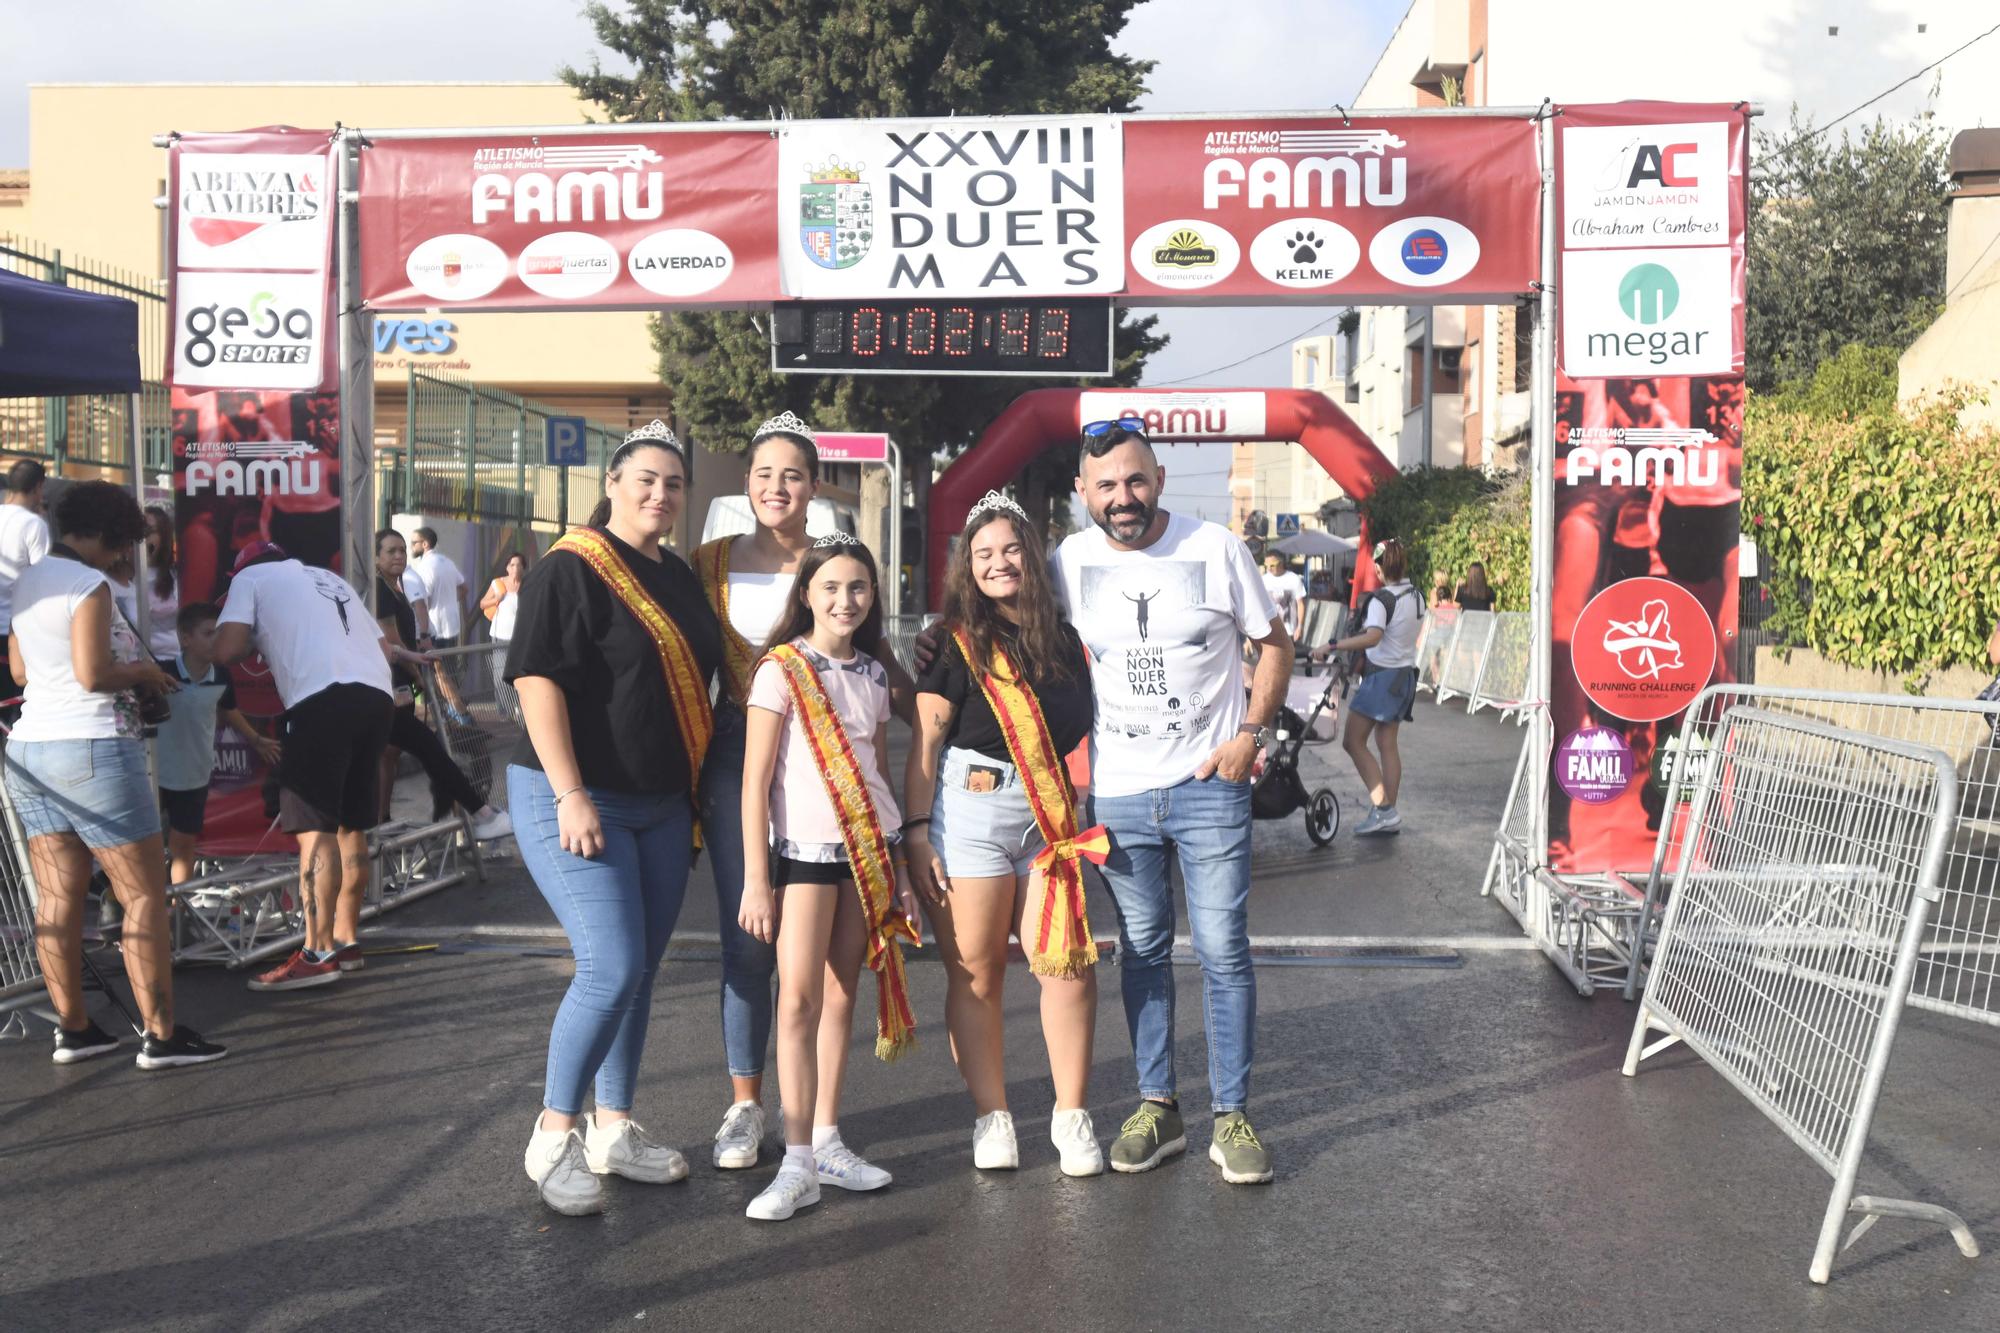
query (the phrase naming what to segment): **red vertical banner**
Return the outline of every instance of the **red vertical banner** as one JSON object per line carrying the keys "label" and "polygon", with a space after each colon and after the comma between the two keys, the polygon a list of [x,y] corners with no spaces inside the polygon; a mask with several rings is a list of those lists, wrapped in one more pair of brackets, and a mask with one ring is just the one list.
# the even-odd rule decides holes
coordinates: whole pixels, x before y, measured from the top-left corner
{"label": "red vertical banner", "polygon": [[[303,562],[341,569],[340,437],[331,264],[337,177],[328,130],[274,130],[180,136],[169,152],[169,302],[175,515],[182,605],[224,601],[235,560],[253,542],[270,539]],[[224,856],[288,848],[266,811],[264,767],[253,750],[221,730],[201,851]],[[260,657],[234,667],[241,709],[261,726],[273,723],[283,708]]]}
{"label": "red vertical banner", "polygon": [[1556,179],[1559,237],[1551,696],[1554,743],[1549,801],[1549,865],[1564,874],[1649,867],[1662,821],[1673,743],[1686,708],[1708,683],[1734,679],[1743,402],[1744,221],[1747,204],[1747,114],[1741,106],[1634,103],[1563,108],[1556,119]]}

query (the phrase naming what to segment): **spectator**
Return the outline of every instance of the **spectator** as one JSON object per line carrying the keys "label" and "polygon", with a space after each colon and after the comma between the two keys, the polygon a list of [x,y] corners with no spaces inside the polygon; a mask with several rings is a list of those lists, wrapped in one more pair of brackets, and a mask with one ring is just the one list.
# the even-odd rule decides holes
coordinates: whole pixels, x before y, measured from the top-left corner
{"label": "spectator", "polygon": [[[1344,747],[1369,791],[1372,809],[1356,829],[1357,835],[1394,835],[1402,823],[1396,804],[1402,775],[1397,733],[1401,723],[1411,719],[1415,692],[1415,647],[1424,612],[1421,597],[1406,578],[1407,556],[1401,542],[1391,539],[1377,544],[1373,557],[1387,584],[1369,594],[1362,631],[1314,650],[1314,658],[1323,658],[1336,651],[1362,650],[1362,684],[1353,697],[1344,731]],[[1372,733],[1376,741],[1380,762],[1366,747]]]}
{"label": "spectator", "polygon": [[172,660],[183,650],[178,618],[181,601],[177,570],[173,518],[164,507],[155,505],[145,508],[147,531],[145,546],[148,574],[146,608],[148,648],[155,659],[164,663]]}
{"label": "spectator", "polygon": [[[459,646],[465,628],[465,583],[463,574],[453,560],[437,548],[437,535],[433,528],[425,526],[417,528],[408,541],[412,556],[408,564],[422,582],[428,613],[430,648],[448,650]],[[459,694],[448,662],[440,662],[434,674],[447,718],[461,726],[472,726],[472,720]]]}
{"label": "spectator", "polygon": [[[391,659],[395,690],[396,713],[384,755],[380,812],[386,822],[397,761],[405,750],[415,756],[428,774],[433,801],[432,820],[443,818],[455,804],[472,819],[472,835],[477,842],[505,837],[513,831],[508,815],[486,803],[434,731],[417,718],[412,693],[422,666],[435,660],[407,647],[414,634],[415,616],[400,587],[407,557],[404,537],[392,528],[378,530],[375,541],[377,619]],[[358,962],[344,970],[358,970]]]}
{"label": "spectator", "polygon": [[[602,1173],[653,1184],[680,1180],[689,1169],[681,1152],[652,1140],[633,1117],[637,1078],[651,1015],[653,984],[680,908],[691,864],[696,778],[713,728],[709,689],[723,650],[717,623],[689,566],[660,547],[686,500],[686,459],[665,423],[655,422],[630,434],[608,461],[604,524],[571,531],[552,548],[525,583],[507,668],[521,699],[525,733],[507,770],[510,812],[518,819],[522,860],[571,941],[576,968],[551,1028],[542,1103],[522,1163],[545,1203],[559,1213],[578,1215],[603,1209]],[[582,1113],[594,1083],[595,1111]]]}
{"label": "spectator", "polygon": [[1039,986],[1042,1029],[1056,1094],[1050,1133],[1066,1176],[1098,1176],[1105,1165],[1086,1104],[1097,1005],[1096,950],[1084,910],[1080,851],[1060,858],[1047,847],[1084,841],[1064,757],[1089,737],[1094,714],[1090,669],[1079,636],[1064,620],[1049,579],[1044,546],[1019,505],[991,491],[972,511],[947,567],[942,649],[918,682],[918,723],[906,770],[906,840],[912,880],[928,901],[948,980],[946,1018],[953,1053],[974,1105],[973,1165],[981,1169],[1013,1169],[1020,1161],[1005,1079],[1002,1005],[1010,932],[1019,936]]}
{"label": "spectator", "polygon": [[[1050,569],[1090,655],[1097,712],[1093,728],[1091,816],[1109,829],[1112,850],[1103,871],[1120,916],[1120,973],[1142,1098],[1108,1154],[1114,1171],[1143,1172],[1187,1148],[1174,1071],[1173,899],[1168,856],[1179,861],[1204,988],[1213,1124],[1210,1157],[1228,1183],[1266,1183],[1273,1178],[1270,1157],[1246,1115],[1254,1047],[1256,984],[1249,953],[1250,774],[1283,697],[1294,650],[1244,543],[1219,526],[1158,508],[1164,476],[1139,418],[1086,423],[1077,488],[1095,527],[1065,539]],[[1234,643],[1259,632],[1260,651],[1247,703]],[[917,641],[919,667],[927,667],[941,645],[934,630]]]}
{"label": "spectator", "polygon": [[1483,563],[1475,561],[1468,565],[1465,580],[1457,588],[1453,599],[1462,610],[1469,611],[1492,611],[1496,597],[1489,585]]}
{"label": "spectator", "polygon": [[0,500],[0,640],[4,640],[11,626],[12,589],[22,572],[48,554],[51,535],[43,515],[46,471],[42,463],[26,460],[15,463],[6,473],[4,500]]}
{"label": "spectator", "polygon": [[1268,550],[1264,557],[1262,580],[1265,591],[1275,605],[1287,631],[1295,641],[1303,635],[1305,614],[1306,589],[1299,576],[1288,568],[1282,554]]}
{"label": "spectator", "polygon": [[267,662],[285,710],[278,777],[281,827],[299,841],[305,942],[288,960],[248,982],[251,990],[274,991],[320,986],[340,980],[342,957],[352,966],[361,959],[358,939],[361,902],[371,874],[366,832],[379,822],[380,761],[394,718],[391,675],[382,636],[357,592],[331,570],[305,566],[272,542],[254,540],[238,557],[220,620],[215,659],[227,665],[259,651]]}
{"label": "spectator", "polygon": [[125,912],[121,943],[125,969],[145,1027],[137,1066],[152,1069],[216,1061],[227,1052],[174,1020],[172,968],[158,802],[149,776],[138,695],[171,693],[175,683],[146,654],[135,633],[115,617],[104,571],[128,554],[145,529],[139,506],[129,493],[110,482],[72,483],[55,513],[62,540],[15,579],[9,662],[15,684],[25,686],[25,702],[4,756],[6,791],[25,837],[37,898],[36,951],[59,1025],[53,1059],[63,1065],[115,1050],[119,1041],[90,1020],[82,998],[82,926],[93,858],[105,873]]}
{"label": "spectator", "polygon": [[230,671],[214,662],[219,607],[198,601],[180,609],[176,616],[177,651],[161,661],[178,686],[169,717],[156,728],[155,753],[160,806],[166,829],[171,883],[179,885],[192,877],[215,761],[218,718],[242,736],[269,765],[279,758],[278,742],[260,733],[238,707]]}
{"label": "spectator", "polygon": [[524,552],[514,552],[506,558],[501,575],[493,579],[479,605],[490,623],[489,637],[493,647],[491,655],[492,671],[500,715],[505,720],[517,720],[518,697],[512,685],[504,680],[504,667],[518,612],[519,592],[529,566],[529,556]]}

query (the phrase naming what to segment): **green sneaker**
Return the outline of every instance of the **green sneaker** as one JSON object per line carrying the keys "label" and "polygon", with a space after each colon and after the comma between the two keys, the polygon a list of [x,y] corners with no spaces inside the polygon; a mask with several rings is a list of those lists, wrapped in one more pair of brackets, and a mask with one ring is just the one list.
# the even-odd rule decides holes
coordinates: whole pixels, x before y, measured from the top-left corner
{"label": "green sneaker", "polygon": [[1120,1134],[1111,1147],[1110,1164],[1115,1172],[1136,1173],[1153,1169],[1168,1157],[1186,1151],[1186,1139],[1182,1117],[1177,1107],[1158,1102],[1147,1100],[1123,1123]]}
{"label": "green sneaker", "polygon": [[1243,1112],[1230,1112],[1216,1117],[1209,1157],[1220,1168],[1225,1181],[1234,1184],[1267,1183],[1274,1179],[1269,1155]]}

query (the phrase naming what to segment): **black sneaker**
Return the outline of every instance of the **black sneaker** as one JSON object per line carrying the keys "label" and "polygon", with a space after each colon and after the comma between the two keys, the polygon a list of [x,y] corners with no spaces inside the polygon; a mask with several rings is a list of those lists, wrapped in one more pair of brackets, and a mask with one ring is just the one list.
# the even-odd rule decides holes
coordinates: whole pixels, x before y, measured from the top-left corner
{"label": "black sneaker", "polygon": [[153,1070],[205,1063],[221,1059],[227,1054],[227,1048],[204,1040],[187,1026],[176,1026],[170,1038],[164,1040],[147,1034],[135,1063],[140,1069]]}
{"label": "black sneaker", "polygon": [[119,1044],[119,1038],[102,1030],[94,1021],[87,1021],[85,1028],[74,1032],[58,1027],[52,1059],[55,1063],[64,1065],[77,1063],[114,1050]]}

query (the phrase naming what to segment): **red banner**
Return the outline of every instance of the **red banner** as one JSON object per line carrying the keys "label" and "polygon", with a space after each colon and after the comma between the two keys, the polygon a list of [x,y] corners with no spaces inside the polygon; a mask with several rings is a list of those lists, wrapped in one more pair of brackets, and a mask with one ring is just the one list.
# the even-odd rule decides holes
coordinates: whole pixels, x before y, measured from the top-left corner
{"label": "red banner", "polygon": [[362,298],[377,310],[656,308],[669,305],[719,306],[767,303],[779,295],[777,240],[778,149],[769,131],[694,127],[684,131],[378,141],[361,151]]}
{"label": "red banner", "polygon": [[1150,302],[1321,298],[1415,302],[1506,298],[1528,291],[1538,276],[1540,175],[1533,122],[1519,117],[1345,118],[1336,114],[1309,119],[1128,120],[1124,126],[1127,293]]}
{"label": "red banner", "polygon": [[[178,574],[181,605],[224,602],[235,558],[250,541],[270,539],[304,562],[340,569],[340,441],[331,268],[336,180],[328,130],[275,130],[180,136],[170,150],[169,317],[174,342],[170,372]],[[266,766],[241,739],[221,729],[201,848],[205,855],[232,856],[291,849],[265,809]],[[255,657],[234,668],[242,711],[267,728],[283,710],[264,663]]]}
{"label": "red banner", "polygon": [[1550,865],[1564,874],[1648,868],[1662,819],[1671,744],[1687,705],[1710,682],[1734,679],[1742,437],[1743,224],[1746,195],[1747,127],[1743,112],[1732,107],[1631,103],[1563,109],[1556,119],[1559,263],[1553,617],[1552,710],[1555,746],[1549,811]]}

